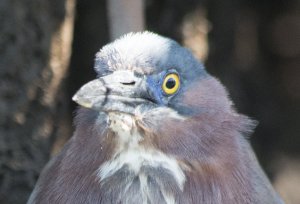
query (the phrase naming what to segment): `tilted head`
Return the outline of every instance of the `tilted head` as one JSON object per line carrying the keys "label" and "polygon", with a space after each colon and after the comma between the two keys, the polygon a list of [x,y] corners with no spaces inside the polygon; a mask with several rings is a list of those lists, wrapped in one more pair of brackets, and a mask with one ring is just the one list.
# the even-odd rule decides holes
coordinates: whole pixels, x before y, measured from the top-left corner
{"label": "tilted head", "polygon": [[[174,111],[186,116],[192,115],[196,115],[204,111],[210,111],[204,106],[209,105],[215,109],[222,105],[224,109],[228,109],[230,105],[228,99],[224,98],[226,94],[221,85],[208,74],[201,63],[195,59],[187,49],[182,47],[174,41],[149,32],[131,33],[126,35],[112,43],[105,46],[97,53],[95,63],[95,70],[97,71],[99,78],[84,85],[81,89],[72,99],[84,107],[106,112],[115,111],[135,115],[141,113],[138,111],[147,112],[152,111],[157,108],[170,112]],[[214,80],[206,85],[208,79]],[[210,100],[208,104],[202,104],[208,102],[205,100]],[[206,83],[201,84],[202,81]]]}
{"label": "tilted head", "polygon": [[[224,143],[228,138],[218,138],[218,134],[210,139],[211,131],[219,131],[226,123],[229,129],[234,127],[238,131],[243,129],[245,124],[249,122],[245,117],[235,114],[231,107],[231,101],[227,98],[227,93],[220,83],[206,72],[201,62],[194,58],[191,52],[174,41],[149,32],[130,33],[105,46],[96,54],[95,69],[99,77],[83,86],[72,99],[80,105],[103,113],[103,118],[112,113],[117,113],[123,115],[130,115],[135,121],[135,125],[147,133],[154,136],[145,139],[156,146],[176,154],[179,148],[183,157],[196,156],[213,148],[213,141]],[[212,141],[210,146],[206,144],[201,135]]]}

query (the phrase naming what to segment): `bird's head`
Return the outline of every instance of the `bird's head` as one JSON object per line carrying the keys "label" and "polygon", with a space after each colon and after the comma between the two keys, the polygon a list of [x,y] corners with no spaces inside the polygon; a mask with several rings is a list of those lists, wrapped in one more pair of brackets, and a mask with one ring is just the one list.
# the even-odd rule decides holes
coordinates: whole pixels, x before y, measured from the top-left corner
{"label": "bird's head", "polygon": [[[85,84],[74,96],[73,100],[83,107],[101,112],[103,116],[115,113],[129,115],[135,119],[137,125],[147,131],[159,136],[155,139],[156,143],[171,151],[176,151],[178,145],[189,147],[185,155],[189,156],[198,154],[198,151],[206,151],[198,147],[206,144],[201,135],[208,137],[210,133],[218,130],[227,123],[232,126],[239,124],[240,118],[231,107],[231,103],[223,86],[213,77],[207,73],[202,64],[194,57],[190,51],[172,40],[149,32],[128,34],[105,46],[96,54],[95,69],[98,74],[98,78]],[[171,137],[176,134],[176,139]]]}
{"label": "bird's head", "polygon": [[222,88],[205,70],[202,64],[194,58],[190,52],[172,40],[149,32],[128,34],[112,43],[105,46],[97,53],[95,63],[95,68],[98,74],[98,78],[86,84],[77,92],[73,98],[75,102],[84,107],[104,112],[117,112],[137,116],[158,110],[165,113],[157,115],[162,120],[166,118],[165,112],[176,113],[182,116],[194,116],[204,111],[209,111],[204,103],[209,102],[209,106],[214,109],[218,108],[220,104],[225,105],[223,99],[225,92]]}

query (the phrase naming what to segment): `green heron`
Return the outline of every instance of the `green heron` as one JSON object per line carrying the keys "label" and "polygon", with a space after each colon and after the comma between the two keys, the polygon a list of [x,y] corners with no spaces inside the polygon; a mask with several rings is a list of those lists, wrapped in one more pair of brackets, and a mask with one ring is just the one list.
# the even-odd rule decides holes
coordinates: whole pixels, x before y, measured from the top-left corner
{"label": "green heron", "polygon": [[283,203],[271,185],[260,166],[246,137],[253,129],[256,123],[247,117],[236,112],[226,90],[217,79],[208,74],[201,62],[195,59],[191,53],[173,40],[148,32],[128,34],[105,46],[96,54],[95,67],[98,77],[84,85],[72,99],[80,105],[75,121],[76,129],[73,136],[58,155],[51,160],[42,172],[28,203],[58,204],[94,203],[109,204],[202,204],[266,204]]}

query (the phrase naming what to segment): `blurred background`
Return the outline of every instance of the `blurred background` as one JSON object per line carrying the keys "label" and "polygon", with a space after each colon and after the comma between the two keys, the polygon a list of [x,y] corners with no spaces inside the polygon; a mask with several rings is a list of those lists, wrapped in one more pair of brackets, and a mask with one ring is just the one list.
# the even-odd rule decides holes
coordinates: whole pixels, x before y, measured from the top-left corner
{"label": "blurred background", "polygon": [[73,133],[72,120],[76,106],[70,99],[78,88],[86,82],[96,77],[93,67],[94,54],[104,45],[125,32],[146,29],[174,39],[191,49],[197,57],[204,62],[208,71],[220,79],[227,88],[239,112],[246,114],[259,121],[255,133],[249,138],[262,165],[277,190],[288,204],[300,204],[300,0],[294,0],[132,0],[16,0],[0,0],[0,204],[24,204],[32,190],[41,170],[52,155],[56,154]]}

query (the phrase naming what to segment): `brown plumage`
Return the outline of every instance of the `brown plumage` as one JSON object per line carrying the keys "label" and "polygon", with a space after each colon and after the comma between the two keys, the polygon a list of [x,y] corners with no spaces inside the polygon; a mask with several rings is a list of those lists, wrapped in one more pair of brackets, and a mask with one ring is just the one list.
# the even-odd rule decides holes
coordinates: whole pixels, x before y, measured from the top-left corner
{"label": "brown plumage", "polygon": [[119,203],[180,204],[265,204],[282,203],[259,165],[246,137],[255,126],[253,121],[235,111],[226,91],[220,82],[206,72],[201,63],[194,58],[190,52],[173,41],[148,32],[143,33],[130,34],[103,48],[96,56],[95,68],[100,77],[83,86],[72,99],[84,107],[79,109],[75,120],[76,130],[73,136],[58,155],[50,161],[43,171],[28,203],[96,203],[115,204]]}

